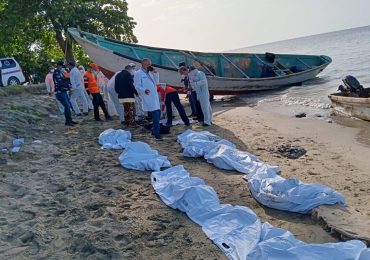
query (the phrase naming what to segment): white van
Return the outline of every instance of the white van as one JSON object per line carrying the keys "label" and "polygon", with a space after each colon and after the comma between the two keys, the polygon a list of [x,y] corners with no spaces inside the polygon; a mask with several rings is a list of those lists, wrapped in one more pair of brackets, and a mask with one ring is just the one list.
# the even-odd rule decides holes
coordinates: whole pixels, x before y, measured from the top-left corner
{"label": "white van", "polygon": [[23,74],[22,70],[17,61],[12,57],[8,58],[0,58],[0,67],[1,73],[0,77],[2,84],[0,84],[0,86],[15,85],[21,84],[25,82],[25,78]]}

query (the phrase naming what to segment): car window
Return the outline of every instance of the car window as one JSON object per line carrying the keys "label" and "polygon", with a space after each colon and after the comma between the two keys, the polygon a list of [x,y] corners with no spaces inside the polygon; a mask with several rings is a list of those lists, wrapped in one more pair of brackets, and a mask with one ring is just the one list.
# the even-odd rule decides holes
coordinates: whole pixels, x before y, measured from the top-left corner
{"label": "car window", "polygon": [[3,59],[5,60],[1,60],[1,66],[2,64],[1,68],[3,69],[7,69],[16,67],[16,62],[12,59]]}

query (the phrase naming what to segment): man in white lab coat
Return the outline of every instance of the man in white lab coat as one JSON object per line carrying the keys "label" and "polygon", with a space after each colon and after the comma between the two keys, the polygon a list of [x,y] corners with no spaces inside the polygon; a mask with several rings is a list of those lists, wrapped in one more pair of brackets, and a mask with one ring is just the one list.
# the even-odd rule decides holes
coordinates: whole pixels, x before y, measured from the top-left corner
{"label": "man in white lab coat", "polygon": [[71,89],[70,102],[73,108],[73,109],[77,116],[81,116],[81,113],[79,107],[77,103],[77,99],[81,99],[80,100],[83,106],[83,113],[84,115],[88,115],[88,100],[87,100],[85,95],[84,94],[84,83],[80,73],[76,66],[75,62],[71,61],[68,65],[71,71],[70,72],[70,80],[72,87]]}
{"label": "man in white lab coat", "polygon": [[152,134],[155,136],[156,140],[162,140],[160,133],[160,117],[161,113],[160,108],[159,98],[156,85],[159,83],[159,73],[151,65],[151,59],[143,59],[141,63],[142,68],[135,72],[134,79],[134,84],[137,91],[142,101],[142,107],[145,112],[150,112],[152,117],[153,123]]}
{"label": "man in white lab coat", "polygon": [[212,125],[212,110],[210,102],[210,98],[208,86],[208,82],[205,73],[201,71],[199,71],[194,67],[190,67],[189,71],[189,78],[191,87],[195,90],[197,95],[197,99],[199,100],[204,117],[204,121],[203,126],[208,126]]}

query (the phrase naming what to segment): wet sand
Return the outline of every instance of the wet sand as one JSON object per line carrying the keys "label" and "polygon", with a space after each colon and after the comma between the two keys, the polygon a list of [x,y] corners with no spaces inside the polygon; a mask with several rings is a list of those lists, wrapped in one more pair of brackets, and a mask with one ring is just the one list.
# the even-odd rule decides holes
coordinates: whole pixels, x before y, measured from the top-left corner
{"label": "wet sand", "polygon": [[[225,259],[224,255],[185,214],[167,207],[154,192],[150,184],[150,172],[139,172],[127,170],[121,167],[118,161],[119,151],[102,151],[97,141],[100,133],[109,127],[120,128],[119,120],[107,122],[95,122],[91,113],[88,117],[78,118],[80,125],[70,128],[64,127],[63,116],[49,117],[57,112],[53,99],[42,95],[25,95],[0,98],[0,147],[9,146],[9,141],[18,136],[24,137],[26,142],[19,154],[0,153],[0,258],[22,259],[27,258],[84,259]],[[344,193],[348,203],[366,216],[370,216],[370,207],[366,201],[370,201],[369,154],[369,147],[356,142],[357,130],[316,120],[294,119],[263,112],[247,107],[240,107],[217,100],[214,104],[215,125],[206,129],[237,144],[239,149],[247,150],[259,156],[263,161],[281,166],[283,177],[296,177],[303,181],[324,183]],[[171,134],[166,136],[164,142],[155,142],[145,130],[139,129],[133,131],[133,139],[146,142],[162,154],[168,156],[172,165],[183,164],[192,176],[199,176],[215,189],[223,203],[248,206],[258,214],[262,220],[289,230],[304,241],[319,243],[337,241],[308,216],[277,211],[261,206],[251,196],[240,174],[217,169],[203,160],[184,158],[180,147],[176,142],[176,135],[186,130],[182,125],[171,128]],[[283,144],[293,144],[309,150],[305,156],[295,160],[286,159],[270,151],[269,148]],[[200,125],[194,124],[193,130],[204,129]],[[41,144],[32,141],[41,140]]]}

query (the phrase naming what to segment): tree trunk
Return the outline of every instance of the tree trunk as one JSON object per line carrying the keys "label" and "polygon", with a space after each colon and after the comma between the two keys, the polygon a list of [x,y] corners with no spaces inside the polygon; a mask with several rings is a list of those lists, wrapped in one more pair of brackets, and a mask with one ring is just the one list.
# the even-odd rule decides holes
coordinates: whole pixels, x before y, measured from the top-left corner
{"label": "tree trunk", "polygon": [[62,33],[61,31],[57,31],[57,30],[55,31],[56,35],[56,39],[61,49],[64,54],[65,59],[67,62],[71,61],[75,61],[72,46],[72,40],[67,38],[66,40],[63,38]]}

